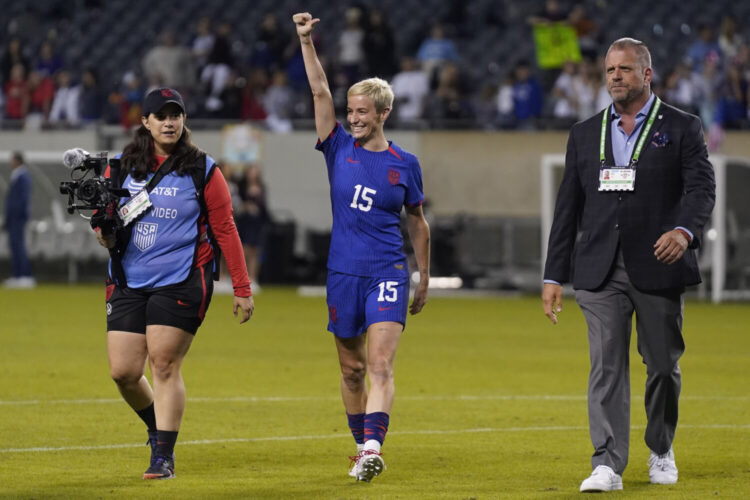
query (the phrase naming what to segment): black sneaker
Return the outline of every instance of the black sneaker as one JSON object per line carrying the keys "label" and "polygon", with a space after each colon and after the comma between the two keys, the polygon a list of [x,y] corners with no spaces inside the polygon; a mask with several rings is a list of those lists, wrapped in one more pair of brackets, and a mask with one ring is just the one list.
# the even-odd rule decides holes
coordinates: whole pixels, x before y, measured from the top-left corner
{"label": "black sneaker", "polygon": [[175,477],[174,468],[174,459],[169,457],[157,456],[151,461],[151,465],[143,475],[143,479],[169,479]]}

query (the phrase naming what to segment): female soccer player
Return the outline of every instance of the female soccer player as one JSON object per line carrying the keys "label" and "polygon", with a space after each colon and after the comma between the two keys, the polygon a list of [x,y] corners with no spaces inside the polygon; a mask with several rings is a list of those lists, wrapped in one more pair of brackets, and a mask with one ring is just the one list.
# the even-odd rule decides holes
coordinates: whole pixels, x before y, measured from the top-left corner
{"label": "female soccer player", "polygon": [[[234,287],[234,314],[242,313],[242,324],[251,318],[254,308],[241,244],[233,220],[230,194],[224,177],[216,171],[214,161],[191,142],[189,129],[185,125],[185,107],[179,92],[164,87],[150,92],[144,100],[142,124],[131,143],[126,146],[121,157],[122,171],[127,174],[122,185],[133,197],[121,200],[120,213],[127,226],[115,235],[96,233],[102,246],[118,249],[110,262],[107,292],[107,346],[111,375],[123,397],[146,424],[151,448],[151,463],[143,479],[166,479],[174,477],[174,447],[185,407],[185,390],[180,367],[209,305],[213,289],[212,272],[214,253],[208,237],[208,228],[224,254]],[[141,216],[130,219],[142,201],[149,207]],[[153,390],[144,374],[147,359],[153,376]]]}
{"label": "female soccer player", "polygon": [[[394,395],[394,363],[397,346],[405,325],[409,294],[409,274],[399,227],[401,208],[406,206],[408,232],[414,248],[420,278],[410,310],[411,314],[419,313],[426,303],[429,280],[429,228],[424,218],[421,205],[423,201],[421,170],[416,157],[385,138],[383,125],[390,112],[394,97],[389,84],[378,77],[360,81],[348,90],[347,118],[351,131],[349,135],[336,120],[331,92],[311,39],[311,34],[318,21],[308,13],[299,13],[292,16],[300,40],[307,75],[314,99],[315,123],[319,140],[316,148],[325,155],[331,191],[333,223],[328,262],[327,299],[329,314],[329,329],[334,335],[342,374],[341,385],[342,396],[350,427],[358,448],[350,474],[358,480],[369,481],[386,469],[380,450],[387,431]],[[369,375],[369,391],[364,378]]]}

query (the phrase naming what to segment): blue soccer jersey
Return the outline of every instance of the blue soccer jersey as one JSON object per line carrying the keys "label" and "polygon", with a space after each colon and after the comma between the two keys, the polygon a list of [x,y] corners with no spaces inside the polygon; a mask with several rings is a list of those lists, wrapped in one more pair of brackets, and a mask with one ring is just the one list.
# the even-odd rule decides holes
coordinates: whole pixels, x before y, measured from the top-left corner
{"label": "blue soccer jersey", "polygon": [[388,151],[374,152],[365,149],[338,123],[327,139],[317,144],[315,148],[324,152],[329,178],[333,220],[331,241],[327,265],[330,270],[357,276],[382,277],[396,277],[409,276],[400,228],[400,213],[403,206],[418,206],[424,201],[421,170],[416,157],[389,141]]}

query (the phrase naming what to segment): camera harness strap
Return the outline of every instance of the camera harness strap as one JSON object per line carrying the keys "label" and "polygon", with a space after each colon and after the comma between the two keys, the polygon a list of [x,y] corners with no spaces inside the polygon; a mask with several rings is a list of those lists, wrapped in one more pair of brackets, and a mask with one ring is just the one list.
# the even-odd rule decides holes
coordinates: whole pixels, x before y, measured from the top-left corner
{"label": "camera harness strap", "polygon": [[[118,229],[116,235],[116,242],[115,247],[110,250],[112,277],[119,286],[127,287],[127,282],[122,264],[122,258],[130,241],[132,234],[133,225],[129,224],[128,226]],[[170,156],[162,163],[154,175],[145,186],[144,189],[148,194],[160,183],[163,178],[171,172],[174,166],[173,156]],[[120,188],[129,173],[127,170],[121,170],[118,182]],[[138,218],[142,217],[145,213],[144,211]],[[136,219],[131,222],[135,222]]]}

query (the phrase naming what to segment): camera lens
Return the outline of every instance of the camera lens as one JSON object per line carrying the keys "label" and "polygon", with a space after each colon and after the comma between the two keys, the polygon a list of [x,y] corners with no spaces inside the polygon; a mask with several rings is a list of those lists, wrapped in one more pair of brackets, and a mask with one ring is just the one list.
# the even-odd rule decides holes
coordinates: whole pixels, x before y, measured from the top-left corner
{"label": "camera lens", "polygon": [[92,204],[98,199],[99,193],[99,182],[95,179],[90,179],[83,182],[80,186],[78,190],[78,197],[83,201],[87,203]]}

